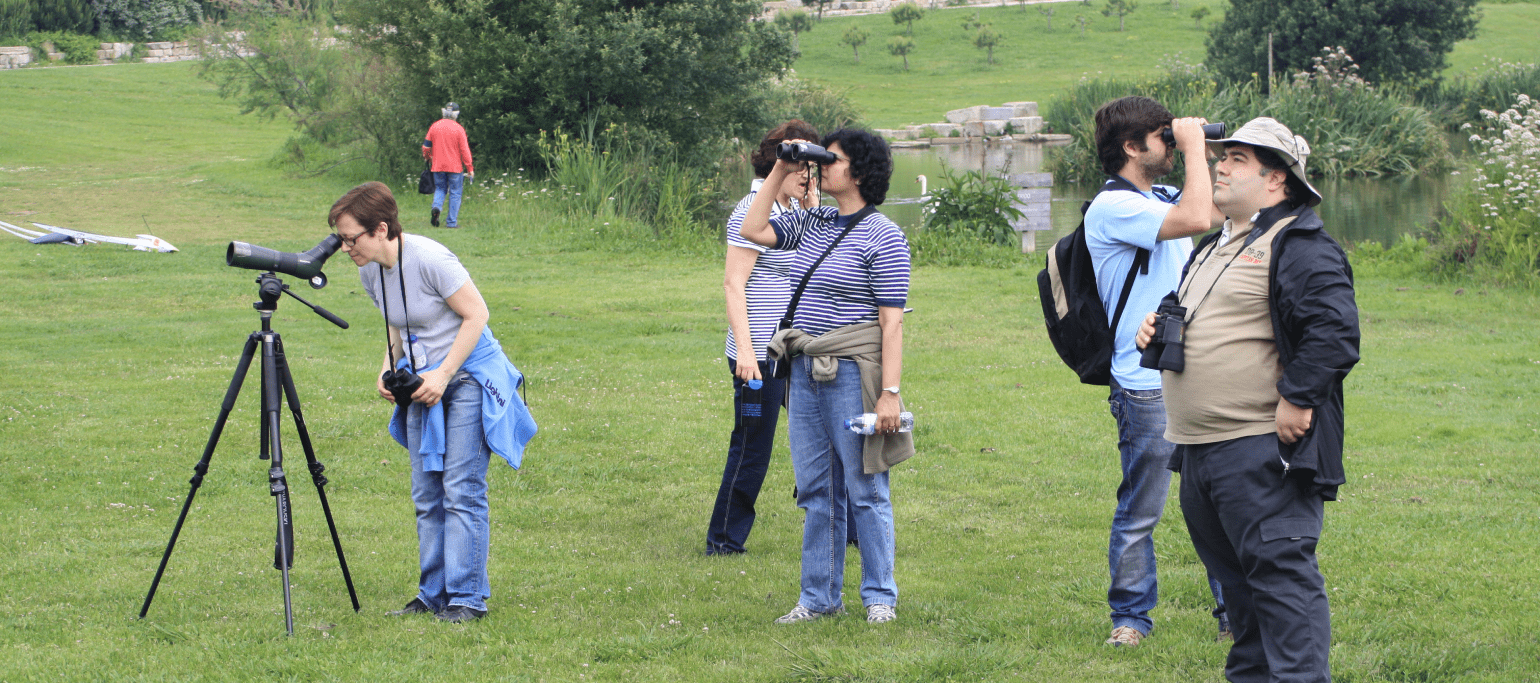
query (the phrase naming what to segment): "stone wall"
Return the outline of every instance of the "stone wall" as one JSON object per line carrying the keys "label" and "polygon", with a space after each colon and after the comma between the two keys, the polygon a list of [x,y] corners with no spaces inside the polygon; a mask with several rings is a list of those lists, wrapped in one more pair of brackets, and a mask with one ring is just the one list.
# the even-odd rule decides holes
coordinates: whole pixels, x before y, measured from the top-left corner
{"label": "stone wall", "polygon": [[[162,41],[143,43],[142,63],[160,63],[196,60],[201,58],[200,48],[197,42],[179,41],[175,42]],[[50,51],[40,57],[28,46],[0,47],[0,69],[13,69],[45,61],[60,61],[65,57],[62,53]],[[100,43],[96,55],[99,64],[111,64],[132,61],[135,43]],[[229,35],[233,40],[232,44],[216,47],[222,50],[227,50],[234,46],[243,45],[239,41],[242,36],[238,33]],[[255,53],[248,48],[236,48],[239,56],[249,56]],[[324,48],[335,45],[335,39],[327,39]],[[48,43],[44,43],[45,49],[52,46]]]}

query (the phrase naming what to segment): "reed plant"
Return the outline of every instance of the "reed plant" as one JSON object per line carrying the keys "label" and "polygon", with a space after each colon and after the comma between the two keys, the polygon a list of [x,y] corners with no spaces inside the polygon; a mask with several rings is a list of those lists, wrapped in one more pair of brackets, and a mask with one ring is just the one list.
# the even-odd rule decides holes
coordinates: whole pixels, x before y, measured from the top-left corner
{"label": "reed plant", "polygon": [[1438,108],[1451,128],[1482,121],[1482,110],[1501,110],[1513,101],[1514,96],[1520,93],[1540,93],[1540,63],[1511,62],[1490,57],[1481,67],[1455,78],[1432,89],[1423,98],[1429,108]]}
{"label": "reed plant", "polygon": [[1350,61],[1342,61],[1335,52],[1318,59],[1313,71],[1295,75],[1291,82],[1277,77],[1268,89],[1260,79],[1222,87],[1202,66],[1171,62],[1162,76],[1146,80],[1084,79],[1047,107],[1047,122],[1054,130],[1071,134],[1074,141],[1051,157],[1047,163],[1059,183],[1092,180],[1103,176],[1094,152],[1094,111],[1107,101],[1129,95],[1142,95],[1159,101],[1179,117],[1196,116],[1229,123],[1232,130],[1250,119],[1265,115],[1283,123],[1312,146],[1307,166],[1311,175],[1322,177],[1412,175],[1442,170],[1451,162],[1447,141],[1433,114],[1417,104],[1409,91],[1398,85],[1372,85],[1353,76]]}

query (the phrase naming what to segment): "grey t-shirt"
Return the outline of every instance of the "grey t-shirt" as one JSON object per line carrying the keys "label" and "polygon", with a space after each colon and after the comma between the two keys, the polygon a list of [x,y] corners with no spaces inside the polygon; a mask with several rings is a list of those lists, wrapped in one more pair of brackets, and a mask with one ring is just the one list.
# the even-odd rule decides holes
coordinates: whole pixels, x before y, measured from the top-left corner
{"label": "grey t-shirt", "polygon": [[[388,303],[388,324],[416,337],[410,346],[418,371],[443,362],[464,319],[447,305],[446,300],[467,283],[471,277],[455,255],[442,245],[426,237],[402,233],[403,243],[401,259],[396,268],[387,269],[379,264],[369,264],[359,269],[362,285],[377,307],[384,311]],[[402,275],[397,272],[404,270],[406,305],[402,306]],[[384,295],[388,298],[382,303],[381,295],[381,270],[384,274]]]}

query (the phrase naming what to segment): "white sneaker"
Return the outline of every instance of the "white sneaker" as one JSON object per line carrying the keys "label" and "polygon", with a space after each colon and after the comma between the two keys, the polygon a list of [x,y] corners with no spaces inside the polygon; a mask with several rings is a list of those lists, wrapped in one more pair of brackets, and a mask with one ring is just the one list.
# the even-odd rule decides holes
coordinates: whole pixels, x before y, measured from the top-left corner
{"label": "white sneaker", "polygon": [[892,621],[896,619],[896,612],[894,606],[883,604],[873,604],[867,607],[867,619],[868,623],[884,623]]}
{"label": "white sneaker", "polygon": [[808,609],[802,605],[798,604],[787,614],[775,620],[775,624],[789,624],[813,621],[825,616],[823,613],[815,612]]}

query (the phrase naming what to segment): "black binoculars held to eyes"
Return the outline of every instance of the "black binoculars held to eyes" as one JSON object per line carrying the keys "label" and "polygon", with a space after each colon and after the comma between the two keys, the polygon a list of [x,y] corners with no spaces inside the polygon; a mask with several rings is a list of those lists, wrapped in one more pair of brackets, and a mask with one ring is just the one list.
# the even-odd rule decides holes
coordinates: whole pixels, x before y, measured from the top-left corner
{"label": "black binoculars held to eyes", "polygon": [[[1216,140],[1221,139],[1225,136],[1226,130],[1226,125],[1222,122],[1215,122],[1202,125],[1201,128],[1205,139],[1210,140]],[[1175,144],[1175,140],[1173,130],[1168,126],[1162,129],[1161,134],[1163,142],[1169,147]]]}
{"label": "black binoculars held to eyes", "polygon": [[808,143],[797,143],[783,142],[777,148],[777,159],[793,162],[809,162],[821,165],[833,164],[838,159],[835,155],[819,145]]}

